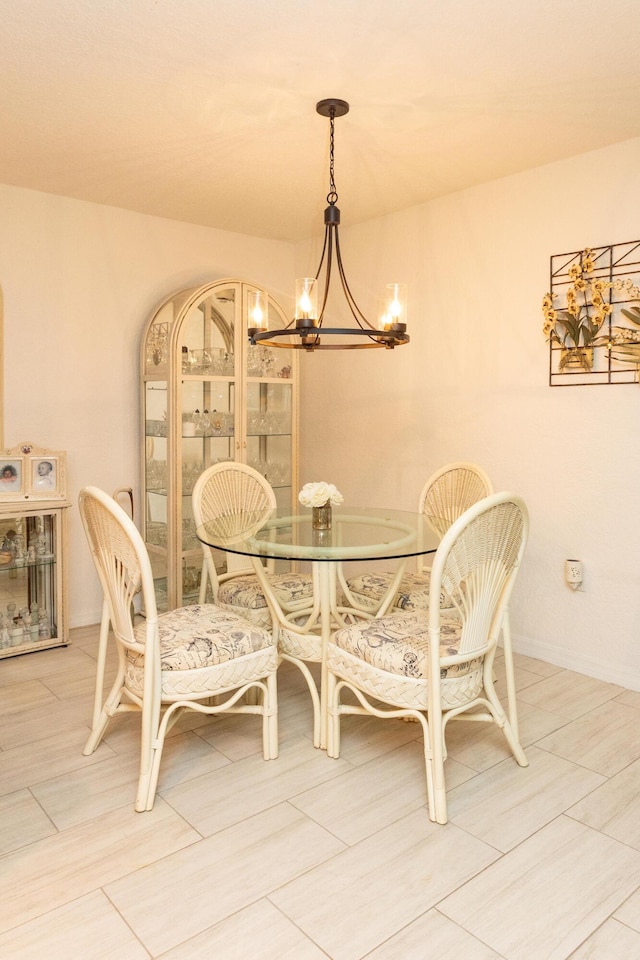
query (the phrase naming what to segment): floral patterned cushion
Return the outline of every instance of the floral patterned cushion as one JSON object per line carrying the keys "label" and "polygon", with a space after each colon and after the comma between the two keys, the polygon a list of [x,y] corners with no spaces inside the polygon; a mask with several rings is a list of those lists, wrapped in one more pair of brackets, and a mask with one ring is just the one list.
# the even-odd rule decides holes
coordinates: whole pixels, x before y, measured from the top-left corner
{"label": "floral patterned cushion", "polygon": [[[426,570],[423,574],[405,573],[399,586],[394,605],[394,609],[406,611],[419,610],[424,610],[428,609],[429,599],[430,571]],[[347,582],[352,593],[371,601],[380,602],[389,586],[393,575],[389,573],[370,573],[352,578]],[[441,591],[441,605],[445,605],[445,595]]]}
{"label": "floral patterned cushion", "polygon": [[[332,637],[332,643],[344,651],[357,657],[373,667],[394,674],[425,680],[428,676],[428,634],[426,617],[413,613],[405,614],[398,613],[364,622],[338,630]],[[460,620],[442,618],[441,623],[441,639],[440,652],[441,658],[457,654],[461,631]],[[450,679],[468,674],[479,669],[482,663],[482,656],[462,663],[441,667],[441,679]]]}
{"label": "floral patterned cushion", "polygon": [[[273,639],[268,632],[214,605],[206,604],[182,607],[160,615],[158,621],[161,655],[161,670],[166,671],[190,670],[217,665],[273,646]],[[145,655],[130,651],[128,657],[132,666],[142,668]],[[134,634],[136,641],[144,643],[146,634],[146,624],[142,623],[135,628]]]}
{"label": "floral patterned cushion", "polygon": [[[218,601],[234,607],[254,609],[267,607],[266,600],[258,579],[255,575],[242,575],[228,580],[221,583],[218,590]],[[293,601],[313,597],[313,586],[311,578],[307,575],[287,573],[271,575],[269,581],[279,602],[285,605]]]}

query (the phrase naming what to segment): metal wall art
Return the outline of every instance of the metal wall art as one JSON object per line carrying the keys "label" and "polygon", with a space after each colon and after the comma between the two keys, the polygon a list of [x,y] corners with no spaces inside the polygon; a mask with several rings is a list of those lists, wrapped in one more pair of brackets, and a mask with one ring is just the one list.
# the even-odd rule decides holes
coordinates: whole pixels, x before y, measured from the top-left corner
{"label": "metal wall art", "polygon": [[632,241],[550,256],[550,288],[543,298],[543,331],[549,343],[549,386],[640,383],[640,241]]}

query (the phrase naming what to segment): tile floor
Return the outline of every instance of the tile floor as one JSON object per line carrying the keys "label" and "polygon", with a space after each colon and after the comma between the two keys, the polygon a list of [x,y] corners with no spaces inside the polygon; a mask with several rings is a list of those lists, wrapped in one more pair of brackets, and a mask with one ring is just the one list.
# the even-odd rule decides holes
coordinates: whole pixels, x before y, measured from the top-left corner
{"label": "tile floor", "polygon": [[333,761],[312,747],[310,705],[299,673],[287,664],[280,673],[280,758],[264,763],[255,717],[183,719],[166,746],[157,803],[150,814],[133,813],[138,721],[132,716],[116,718],[96,754],[82,757],[91,709],[98,628],[72,631],[72,646],[0,661],[0,956],[5,960],[81,960],[161,958],[165,960],[424,960],[632,960],[640,957],[640,694],[520,656],[516,657],[521,733],[531,766],[518,768],[495,727],[460,723],[450,725],[447,768],[450,823],[437,827],[427,819],[419,727],[415,724],[359,718],[344,720],[342,759]]}

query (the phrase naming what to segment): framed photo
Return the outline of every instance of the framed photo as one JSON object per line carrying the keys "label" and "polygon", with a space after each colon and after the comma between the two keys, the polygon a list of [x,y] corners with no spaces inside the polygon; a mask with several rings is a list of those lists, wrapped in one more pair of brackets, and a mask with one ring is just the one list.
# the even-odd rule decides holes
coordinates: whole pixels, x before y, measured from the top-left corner
{"label": "framed photo", "polygon": [[31,489],[34,494],[41,493],[51,496],[57,489],[57,484],[58,468],[57,457],[52,456],[41,458],[31,457]]}
{"label": "framed photo", "polygon": [[19,499],[24,493],[24,458],[13,454],[6,456],[0,456],[0,499]]}
{"label": "framed photo", "polygon": [[24,442],[16,447],[0,451],[0,501],[13,500],[55,500],[64,499],[66,495],[66,453],[62,451],[55,451],[40,447],[30,442]]}

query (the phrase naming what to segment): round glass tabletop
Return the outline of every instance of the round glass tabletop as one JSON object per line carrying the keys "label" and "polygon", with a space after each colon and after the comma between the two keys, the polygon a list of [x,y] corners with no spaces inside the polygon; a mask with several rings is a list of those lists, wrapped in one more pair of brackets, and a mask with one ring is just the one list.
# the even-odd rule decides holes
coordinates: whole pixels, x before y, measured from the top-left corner
{"label": "round glass tabletop", "polygon": [[210,546],[223,550],[244,555],[275,559],[340,560],[355,560],[404,558],[435,552],[440,541],[440,534],[435,531],[422,513],[374,508],[345,506],[332,508],[331,528],[327,530],[313,529],[311,509],[295,514],[282,510],[257,513],[246,512],[211,520],[199,527],[196,532],[199,539]]}

